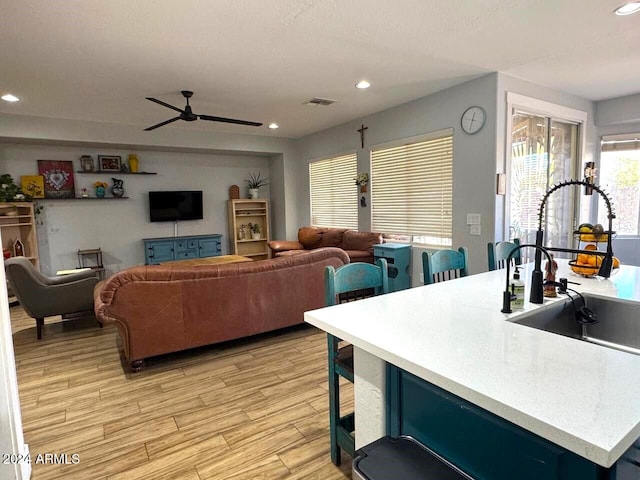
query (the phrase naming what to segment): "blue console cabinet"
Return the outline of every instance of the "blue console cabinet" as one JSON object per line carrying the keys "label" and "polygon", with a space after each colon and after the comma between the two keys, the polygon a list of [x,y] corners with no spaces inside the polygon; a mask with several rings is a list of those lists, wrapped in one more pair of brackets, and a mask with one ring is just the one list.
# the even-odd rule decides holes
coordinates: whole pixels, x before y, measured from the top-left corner
{"label": "blue console cabinet", "polygon": [[221,246],[222,234],[209,234],[207,235],[184,236],[178,237],[167,237],[143,239],[145,251],[145,264],[157,264],[174,260],[178,260],[209,257],[221,255]]}
{"label": "blue console cabinet", "polygon": [[411,249],[410,245],[406,244],[392,243],[384,243],[382,244],[374,245],[373,249],[374,253],[374,260],[381,258],[386,258],[388,265],[389,289],[392,292],[407,289],[411,287],[411,280],[409,270],[410,265]]}

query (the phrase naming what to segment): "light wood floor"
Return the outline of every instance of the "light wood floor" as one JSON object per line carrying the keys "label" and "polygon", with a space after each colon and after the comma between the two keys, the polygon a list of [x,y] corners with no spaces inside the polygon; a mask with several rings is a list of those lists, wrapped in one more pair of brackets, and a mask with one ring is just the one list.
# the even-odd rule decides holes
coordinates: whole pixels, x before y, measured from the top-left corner
{"label": "light wood floor", "polygon": [[[138,374],[130,373],[121,354],[121,343],[114,327],[98,328],[94,319],[62,321],[55,317],[46,319],[42,341],[36,341],[35,321],[27,316],[20,307],[11,307],[11,314],[25,439],[33,458],[37,453],[78,454],[81,461],[76,465],[32,464],[34,480],[59,479],[181,479],[342,480],[351,478],[351,460],[344,453],[341,467],[334,467],[329,458],[328,421],[328,400],[326,380],[326,342],[324,334],[310,326],[301,326],[282,332],[150,359]],[[345,408],[353,408],[352,388],[345,396]]]}

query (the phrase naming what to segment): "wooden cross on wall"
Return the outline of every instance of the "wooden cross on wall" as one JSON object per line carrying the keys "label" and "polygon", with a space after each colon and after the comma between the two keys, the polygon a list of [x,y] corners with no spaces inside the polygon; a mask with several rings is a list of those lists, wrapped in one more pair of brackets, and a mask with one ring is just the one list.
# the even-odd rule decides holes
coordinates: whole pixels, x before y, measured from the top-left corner
{"label": "wooden cross on wall", "polygon": [[365,127],[364,124],[362,124],[360,129],[356,130],[360,133],[361,144],[361,148],[364,148],[364,138],[365,130],[369,129],[367,128],[369,127]]}

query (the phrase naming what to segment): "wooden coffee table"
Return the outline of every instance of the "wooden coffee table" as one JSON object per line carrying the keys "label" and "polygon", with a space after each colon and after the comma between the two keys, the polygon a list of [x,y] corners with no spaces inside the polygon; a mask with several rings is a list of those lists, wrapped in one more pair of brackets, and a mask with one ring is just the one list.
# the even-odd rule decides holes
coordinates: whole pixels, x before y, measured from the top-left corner
{"label": "wooden coffee table", "polygon": [[213,265],[231,263],[251,262],[253,259],[247,257],[236,255],[224,255],[218,256],[201,258],[169,261],[160,263],[162,265],[196,266],[205,265]]}

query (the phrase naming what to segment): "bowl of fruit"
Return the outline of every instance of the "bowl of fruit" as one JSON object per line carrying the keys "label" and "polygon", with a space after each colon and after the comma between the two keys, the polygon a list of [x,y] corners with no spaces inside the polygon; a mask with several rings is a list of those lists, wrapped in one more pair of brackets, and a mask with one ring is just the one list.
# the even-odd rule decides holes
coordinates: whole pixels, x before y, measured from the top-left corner
{"label": "bowl of fruit", "polygon": [[581,241],[586,242],[606,242],[608,238],[608,235],[615,232],[606,232],[601,224],[597,224],[593,225],[589,223],[581,223],[576,233]]}
{"label": "bowl of fruit", "polygon": [[[605,253],[597,251],[597,245],[590,243],[583,248],[586,252],[578,253],[576,259],[569,262],[571,270],[575,273],[586,277],[590,277],[598,274],[600,267],[605,256]],[[618,258],[614,256],[612,260],[612,267],[615,269],[620,267],[620,262]]]}

